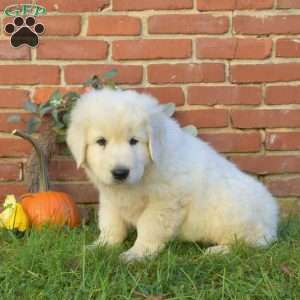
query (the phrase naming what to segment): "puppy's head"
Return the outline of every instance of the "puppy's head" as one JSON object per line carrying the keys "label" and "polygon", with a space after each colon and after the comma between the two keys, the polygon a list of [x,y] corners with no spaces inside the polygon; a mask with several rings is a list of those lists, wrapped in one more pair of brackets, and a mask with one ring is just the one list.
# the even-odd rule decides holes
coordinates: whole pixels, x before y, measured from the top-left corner
{"label": "puppy's head", "polygon": [[99,91],[93,91],[83,95],[76,105],[72,112],[70,125],[67,134],[67,143],[77,163],[77,167],[83,165],[87,169],[89,174],[98,182],[108,185],[113,184],[135,184],[141,180],[148,165],[155,162],[158,162],[160,154],[161,126],[164,115],[161,110],[161,108],[151,96],[141,94],[131,91],[115,91],[108,89],[104,89]]}

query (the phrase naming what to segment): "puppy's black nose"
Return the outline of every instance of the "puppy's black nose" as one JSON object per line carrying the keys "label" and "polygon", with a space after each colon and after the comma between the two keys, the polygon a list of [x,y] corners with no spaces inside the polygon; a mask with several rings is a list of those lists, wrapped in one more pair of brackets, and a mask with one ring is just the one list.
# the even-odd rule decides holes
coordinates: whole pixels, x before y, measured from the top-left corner
{"label": "puppy's black nose", "polygon": [[114,178],[114,179],[119,180],[121,181],[126,179],[128,177],[129,173],[129,169],[125,168],[115,168],[117,169],[113,169],[111,172]]}

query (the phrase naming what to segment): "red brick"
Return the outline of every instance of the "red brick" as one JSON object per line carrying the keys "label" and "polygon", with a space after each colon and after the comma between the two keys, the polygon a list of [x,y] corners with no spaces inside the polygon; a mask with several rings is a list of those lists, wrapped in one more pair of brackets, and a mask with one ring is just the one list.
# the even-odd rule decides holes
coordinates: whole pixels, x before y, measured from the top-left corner
{"label": "red brick", "polygon": [[27,156],[30,152],[31,154],[32,147],[28,142],[18,138],[7,138],[1,137],[0,140],[0,157],[22,157]]}
{"label": "red brick", "polygon": [[13,48],[12,47],[9,40],[0,40],[0,59],[3,60],[27,60],[31,58],[31,54],[30,49],[29,47],[25,47]]}
{"label": "red brick", "polygon": [[81,30],[81,17],[79,16],[75,16],[63,15],[61,16],[42,16],[37,18],[37,21],[42,23],[45,27],[45,31],[44,35],[49,36],[78,36]]}
{"label": "red brick", "polygon": [[65,192],[69,194],[73,197],[74,201],[78,203],[98,203],[98,192],[93,185],[87,182],[84,182],[80,183],[56,183],[52,185],[53,189],[53,190]]}
{"label": "red brick", "polygon": [[37,49],[37,59],[58,59],[73,60],[77,59],[82,60],[93,60],[104,59],[107,57],[108,49],[108,45],[105,41],[87,40],[59,40],[42,40]]}
{"label": "red brick", "polygon": [[60,81],[60,70],[58,66],[40,65],[0,65],[0,84],[4,84],[8,85],[13,84],[26,84],[30,85],[37,84],[58,84]]}
{"label": "red brick", "polygon": [[273,6],[273,0],[220,0],[198,0],[197,3],[197,8],[200,10],[208,11],[223,10],[238,10],[259,9],[263,9],[272,8]]}
{"label": "red brick", "polygon": [[108,0],[86,0],[82,1],[78,0],[76,1],[54,0],[46,0],[48,1],[44,1],[42,5],[47,8],[47,11],[71,12],[79,12],[77,13],[86,12],[97,12],[102,10],[107,6],[108,6],[110,1]]}
{"label": "red brick", "polygon": [[179,64],[154,64],[148,66],[148,81],[154,84],[169,83],[187,83],[210,82],[223,82],[225,79],[225,71],[224,64],[220,63],[207,63],[199,64],[191,63],[189,64],[183,63]]}
{"label": "red brick", "polygon": [[268,180],[267,182],[267,186],[270,191],[277,197],[300,196],[300,177],[296,177],[292,178],[288,178],[276,179]]}
{"label": "red brick", "polygon": [[149,40],[121,40],[113,42],[112,47],[113,59],[118,60],[150,59],[186,58],[191,57],[192,51],[192,41],[187,39],[166,40],[158,39],[153,39]]}
{"label": "red brick", "polygon": [[231,76],[231,82],[238,83],[253,83],[270,82],[291,81],[300,80],[300,64],[294,63],[283,63],[281,64],[271,64],[249,65],[235,65],[231,66],[230,70]]}
{"label": "red brick", "polygon": [[63,94],[70,92],[82,93],[84,92],[84,88],[78,87],[42,87],[40,88],[35,88],[35,90],[33,98],[35,103],[42,103],[46,102],[53,93],[54,92],[57,90],[58,90]]}
{"label": "red brick", "polygon": [[288,58],[293,57],[300,57],[300,40],[296,39],[278,39],[276,43],[276,56],[279,57],[284,57]]}
{"label": "red brick", "polygon": [[[27,123],[27,122],[31,116],[30,115],[29,113],[21,113],[5,112],[1,112],[0,115],[0,131],[9,132],[9,133],[15,129],[19,129],[22,130],[26,129]],[[20,121],[15,123],[13,121],[13,123],[9,121],[9,117],[16,115],[17,113],[20,117]]]}
{"label": "red brick", "polygon": [[135,88],[134,90],[138,91],[139,92],[149,94],[153,96],[158,99],[161,103],[169,103],[171,102],[177,105],[183,105],[185,101],[185,99],[184,94],[182,89],[178,87],[150,87],[146,88]]}
{"label": "red brick", "polygon": [[261,145],[261,135],[257,132],[252,132],[250,133],[201,133],[200,136],[203,140],[207,142],[217,150],[224,153],[231,152],[256,152],[260,151]]}
{"label": "red brick", "polygon": [[130,16],[113,16],[89,16],[88,30],[87,34],[90,35],[139,35],[141,32],[141,22],[139,18]]}
{"label": "red brick", "polygon": [[1,0],[0,5],[0,11],[4,10],[7,6],[12,5],[12,2],[9,0]]}
{"label": "red brick", "polygon": [[271,109],[249,110],[235,110],[231,111],[232,126],[238,128],[271,128],[288,127],[286,128],[300,127],[300,110],[298,109],[291,110],[287,109]]}
{"label": "red brick", "polygon": [[202,110],[180,111],[179,111],[175,113],[175,117],[179,122],[182,126],[190,125],[192,124],[198,128],[211,128],[226,127],[228,124],[228,114],[227,110],[223,109],[200,109]]}
{"label": "red brick", "polygon": [[300,104],[300,86],[271,86],[266,88],[266,97],[265,102],[268,104]]}
{"label": "red brick", "polygon": [[266,136],[266,149],[271,150],[300,150],[300,132],[268,132]]}
{"label": "red brick", "polygon": [[0,89],[0,108],[22,108],[24,107],[24,103],[29,99],[29,91],[21,89]]}
{"label": "red brick", "polygon": [[170,14],[166,15],[159,15],[151,16],[148,20],[149,33],[161,34],[162,33],[176,34],[180,33],[185,34],[199,34],[203,33],[218,34],[226,33],[229,28],[229,22],[227,17],[223,16],[218,16],[194,14],[186,15],[188,14]]}
{"label": "red brick", "polygon": [[116,11],[131,11],[154,10],[168,10],[185,9],[192,8],[193,6],[193,0],[150,0],[152,1],[146,0],[112,0],[113,6],[113,10]]}
{"label": "red brick", "polygon": [[118,74],[114,79],[115,82],[121,84],[137,84],[142,81],[143,73],[143,67],[134,65],[129,66],[123,65],[70,65],[65,67],[65,77],[66,83],[71,84],[81,84],[85,81],[91,77],[96,74],[97,75],[102,74],[110,70],[115,68],[118,70]]}
{"label": "red brick", "polygon": [[12,162],[4,161],[0,163],[0,182],[3,181],[20,181],[22,178],[22,163],[20,162]]}
{"label": "red brick", "polygon": [[231,157],[232,161],[238,165],[241,169],[250,173],[261,174],[259,175],[269,174],[292,173],[299,173],[300,167],[300,155],[275,155],[271,156],[261,155],[256,156],[235,156]]}
{"label": "red brick", "polygon": [[65,160],[59,159],[61,160],[52,160],[49,167],[49,175],[51,180],[56,181],[66,181],[83,180],[87,180],[87,178],[83,169],[78,170],[74,161],[69,159],[68,160],[64,159]]}
{"label": "red brick", "polygon": [[277,3],[277,7],[280,8],[284,9],[291,8],[300,8],[300,0],[278,0]]}
{"label": "red brick", "polygon": [[242,38],[199,38],[196,42],[196,53],[198,58],[226,59],[262,59],[270,57],[272,50],[272,39]]}
{"label": "red brick", "polygon": [[18,197],[26,193],[27,191],[26,187],[24,184],[20,183],[15,183],[11,182],[13,183],[1,183],[0,186],[0,201],[5,199],[4,198],[9,194],[13,194],[17,197]]}
{"label": "red brick", "polygon": [[255,105],[262,103],[262,90],[260,87],[238,86],[232,86],[192,86],[188,87],[188,93],[187,100],[188,104],[194,104],[209,105],[211,106],[220,104],[231,105],[237,105],[241,104],[246,105],[250,104]]}
{"label": "red brick", "polygon": [[253,34],[257,35],[276,34],[296,34],[300,33],[300,15],[285,15],[267,16],[259,17],[253,16],[242,15],[233,17],[233,24],[235,32],[241,34]]}

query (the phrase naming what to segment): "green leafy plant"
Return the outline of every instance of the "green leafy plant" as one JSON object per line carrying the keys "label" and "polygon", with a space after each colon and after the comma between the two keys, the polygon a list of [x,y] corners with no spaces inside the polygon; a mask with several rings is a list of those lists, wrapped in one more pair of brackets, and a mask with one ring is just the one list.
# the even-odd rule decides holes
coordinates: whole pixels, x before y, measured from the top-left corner
{"label": "green leafy plant", "polygon": [[[24,109],[34,115],[29,120],[27,124],[27,133],[31,134],[37,131],[43,122],[50,119],[52,122],[52,129],[55,133],[57,143],[61,143],[65,142],[66,131],[70,120],[70,114],[72,109],[80,97],[79,93],[74,91],[63,93],[56,89],[45,103],[37,104],[29,100],[25,104]],[[87,80],[83,85],[86,89],[101,89],[104,87],[109,87],[113,89],[116,89],[113,79],[117,74],[117,69],[113,69],[100,76],[96,75]],[[18,122],[18,116],[11,116],[12,121]]]}
{"label": "green leafy plant", "polygon": [[[75,91],[71,91],[63,93],[56,89],[44,103],[37,104],[30,100],[25,103],[24,109],[31,113],[31,117],[28,121],[26,130],[27,134],[32,134],[39,131],[42,124],[43,126],[42,130],[43,134],[39,134],[36,140],[44,154],[46,163],[49,163],[55,151],[57,143],[65,143],[66,133],[69,123],[71,110],[81,95]],[[35,152],[32,152],[27,161],[24,174],[27,187],[30,192],[36,192],[40,189],[39,182],[39,162]],[[84,90],[87,91],[91,89],[101,89],[104,87],[109,87],[113,89],[116,89],[113,79],[117,74],[117,69],[113,69],[99,76],[100,75],[94,75],[83,84]],[[15,114],[8,117],[8,122],[14,123],[18,123],[22,120],[21,115]]]}
{"label": "green leafy plant", "polygon": [[104,86],[109,87],[113,89],[116,89],[116,86],[114,80],[113,82],[113,78],[117,75],[118,72],[117,69],[113,69],[109,71],[103,74],[103,75],[99,77],[100,76],[95,75],[86,81],[84,84],[85,87],[89,87],[89,86],[95,89],[100,89],[104,87]]}
{"label": "green leafy plant", "polygon": [[68,126],[70,116],[70,112],[80,96],[77,92],[70,92],[63,94],[58,90],[55,90],[46,102],[41,104],[36,104],[28,100],[25,104],[25,109],[33,114],[33,115],[29,120],[27,124],[27,133],[31,134],[37,131],[45,118],[50,118],[53,123],[52,129],[55,133],[57,138],[56,142],[63,142],[65,137],[65,133]]}

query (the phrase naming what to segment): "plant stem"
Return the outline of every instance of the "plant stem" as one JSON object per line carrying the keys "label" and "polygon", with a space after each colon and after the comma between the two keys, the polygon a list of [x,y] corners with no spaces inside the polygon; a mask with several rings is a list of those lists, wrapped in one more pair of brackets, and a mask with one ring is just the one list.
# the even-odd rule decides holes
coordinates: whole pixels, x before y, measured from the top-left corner
{"label": "plant stem", "polygon": [[39,191],[41,192],[45,192],[49,190],[49,186],[48,169],[44,154],[37,142],[29,135],[23,132],[16,130],[11,131],[13,135],[18,136],[26,140],[31,143],[35,150],[36,151],[39,162],[40,175],[39,178]]}

